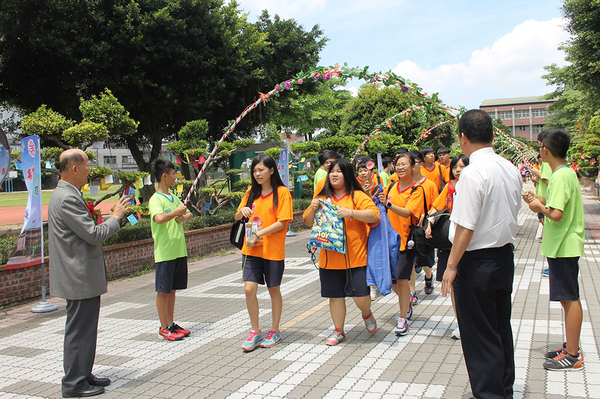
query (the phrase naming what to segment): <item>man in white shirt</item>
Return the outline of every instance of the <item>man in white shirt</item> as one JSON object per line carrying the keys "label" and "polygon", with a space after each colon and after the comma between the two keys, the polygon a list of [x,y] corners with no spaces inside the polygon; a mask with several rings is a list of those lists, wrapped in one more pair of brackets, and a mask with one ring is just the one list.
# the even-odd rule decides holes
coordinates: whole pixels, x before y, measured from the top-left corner
{"label": "man in white shirt", "polygon": [[515,375],[513,335],[510,323],[511,313],[511,297],[514,274],[514,245],[517,229],[517,215],[521,202],[522,180],[517,168],[492,150],[493,124],[488,114],[480,110],[469,110],[459,120],[459,137],[461,149],[469,159],[469,166],[464,169],[456,187],[449,237],[453,244],[442,284],[442,295],[447,295],[452,285],[455,295],[456,307],[463,351],[473,393],[476,398],[512,398]]}

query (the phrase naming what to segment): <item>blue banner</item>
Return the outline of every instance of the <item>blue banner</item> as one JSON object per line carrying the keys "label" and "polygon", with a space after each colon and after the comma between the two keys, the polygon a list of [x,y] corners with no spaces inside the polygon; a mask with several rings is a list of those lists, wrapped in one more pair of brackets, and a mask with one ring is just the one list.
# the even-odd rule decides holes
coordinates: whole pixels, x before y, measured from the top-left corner
{"label": "blue banner", "polygon": [[289,163],[288,150],[281,150],[278,163],[278,171],[283,182],[288,189],[290,189],[289,168]]}
{"label": "blue banner", "polygon": [[21,164],[23,175],[28,191],[28,199],[24,217],[24,224],[15,249],[12,254],[7,263],[7,269],[19,268],[42,263],[43,255],[43,244],[41,190],[41,170],[39,140],[39,136],[29,136],[21,140]]}
{"label": "blue banner", "polygon": [[5,148],[4,145],[0,144],[0,185],[8,175],[10,163],[10,149]]}

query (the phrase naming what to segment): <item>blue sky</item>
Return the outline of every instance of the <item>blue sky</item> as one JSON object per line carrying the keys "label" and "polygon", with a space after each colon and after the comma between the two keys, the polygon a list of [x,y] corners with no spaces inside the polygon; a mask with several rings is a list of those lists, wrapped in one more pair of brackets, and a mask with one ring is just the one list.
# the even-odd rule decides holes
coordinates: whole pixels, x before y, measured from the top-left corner
{"label": "blue sky", "polygon": [[[356,0],[238,0],[241,9],[250,13],[248,20],[253,23],[264,8],[286,19],[293,18],[300,22],[307,30],[317,23],[330,40],[321,54],[320,66],[347,62],[349,66],[369,66],[371,71],[393,71],[423,87],[427,93],[439,92],[442,100],[449,105],[476,108],[486,99],[542,95],[552,90],[541,77],[544,73],[543,66],[553,63],[564,64],[564,53],[556,48],[569,37],[562,27],[560,8],[563,1],[553,0],[507,0],[503,2],[473,1]],[[347,86],[355,91],[360,83],[354,81]]]}

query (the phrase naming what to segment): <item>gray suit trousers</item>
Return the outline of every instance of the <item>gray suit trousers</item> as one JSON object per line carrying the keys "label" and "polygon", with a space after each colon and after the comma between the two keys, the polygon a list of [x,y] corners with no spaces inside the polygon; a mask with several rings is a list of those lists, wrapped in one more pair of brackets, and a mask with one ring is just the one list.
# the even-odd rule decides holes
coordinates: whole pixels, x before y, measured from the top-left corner
{"label": "gray suit trousers", "polygon": [[88,379],[91,375],[95,357],[100,306],[100,296],[79,300],[67,300],[67,314],[65,330],[63,361],[65,375],[62,380],[62,393],[71,394],[87,390],[89,386]]}

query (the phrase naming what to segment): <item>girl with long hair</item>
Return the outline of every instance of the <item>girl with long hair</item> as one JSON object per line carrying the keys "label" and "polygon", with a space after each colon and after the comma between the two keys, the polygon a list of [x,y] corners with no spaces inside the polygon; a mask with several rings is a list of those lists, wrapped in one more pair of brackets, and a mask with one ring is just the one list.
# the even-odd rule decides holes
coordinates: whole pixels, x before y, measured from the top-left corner
{"label": "girl with long hair", "polygon": [[[433,214],[441,210],[448,209],[452,212],[453,201],[456,185],[463,169],[469,165],[469,159],[463,154],[457,154],[452,160],[449,167],[450,171],[450,180],[433,204],[429,214]],[[446,268],[451,248],[446,248],[442,249],[438,249],[438,259],[436,275],[436,280],[441,283]],[[431,229],[435,221],[432,217],[428,225],[425,233],[427,238],[432,238]],[[451,335],[453,339],[460,339],[460,333],[458,325]],[[454,293],[453,289],[451,292],[451,298],[455,316],[456,316]]]}
{"label": "girl with long hair", "polygon": [[[280,288],[285,265],[285,243],[287,223],[293,219],[293,211],[291,194],[281,179],[277,169],[277,164],[271,156],[262,153],[254,159],[251,165],[251,173],[252,183],[246,192],[235,215],[235,220],[246,218],[253,226],[251,236],[246,239],[242,249],[243,261],[243,276],[247,307],[252,326],[252,330],[241,348],[246,351],[253,351],[260,343],[260,347],[272,347],[281,341],[279,326],[282,310],[282,298]],[[272,306],[272,325],[270,330],[264,338],[259,325],[259,305],[257,297],[258,284],[266,284],[270,295]]]}
{"label": "girl with long hair", "polygon": [[345,297],[352,297],[355,303],[361,312],[367,331],[374,334],[377,329],[377,323],[371,311],[371,301],[369,288],[366,283],[366,271],[368,230],[367,225],[374,226],[379,222],[379,211],[370,197],[364,193],[354,174],[354,170],[352,165],[346,158],[333,161],[329,169],[325,184],[312,201],[310,205],[303,214],[304,221],[307,226],[312,227],[315,219],[315,215],[321,206],[319,199],[324,200],[338,206],[338,215],[344,219],[346,244],[346,254],[322,249],[319,258],[319,269],[321,285],[321,296],[329,299],[330,310],[335,330],[326,340],[326,345],[335,345],[345,340],[344,326],[346,313]]}

